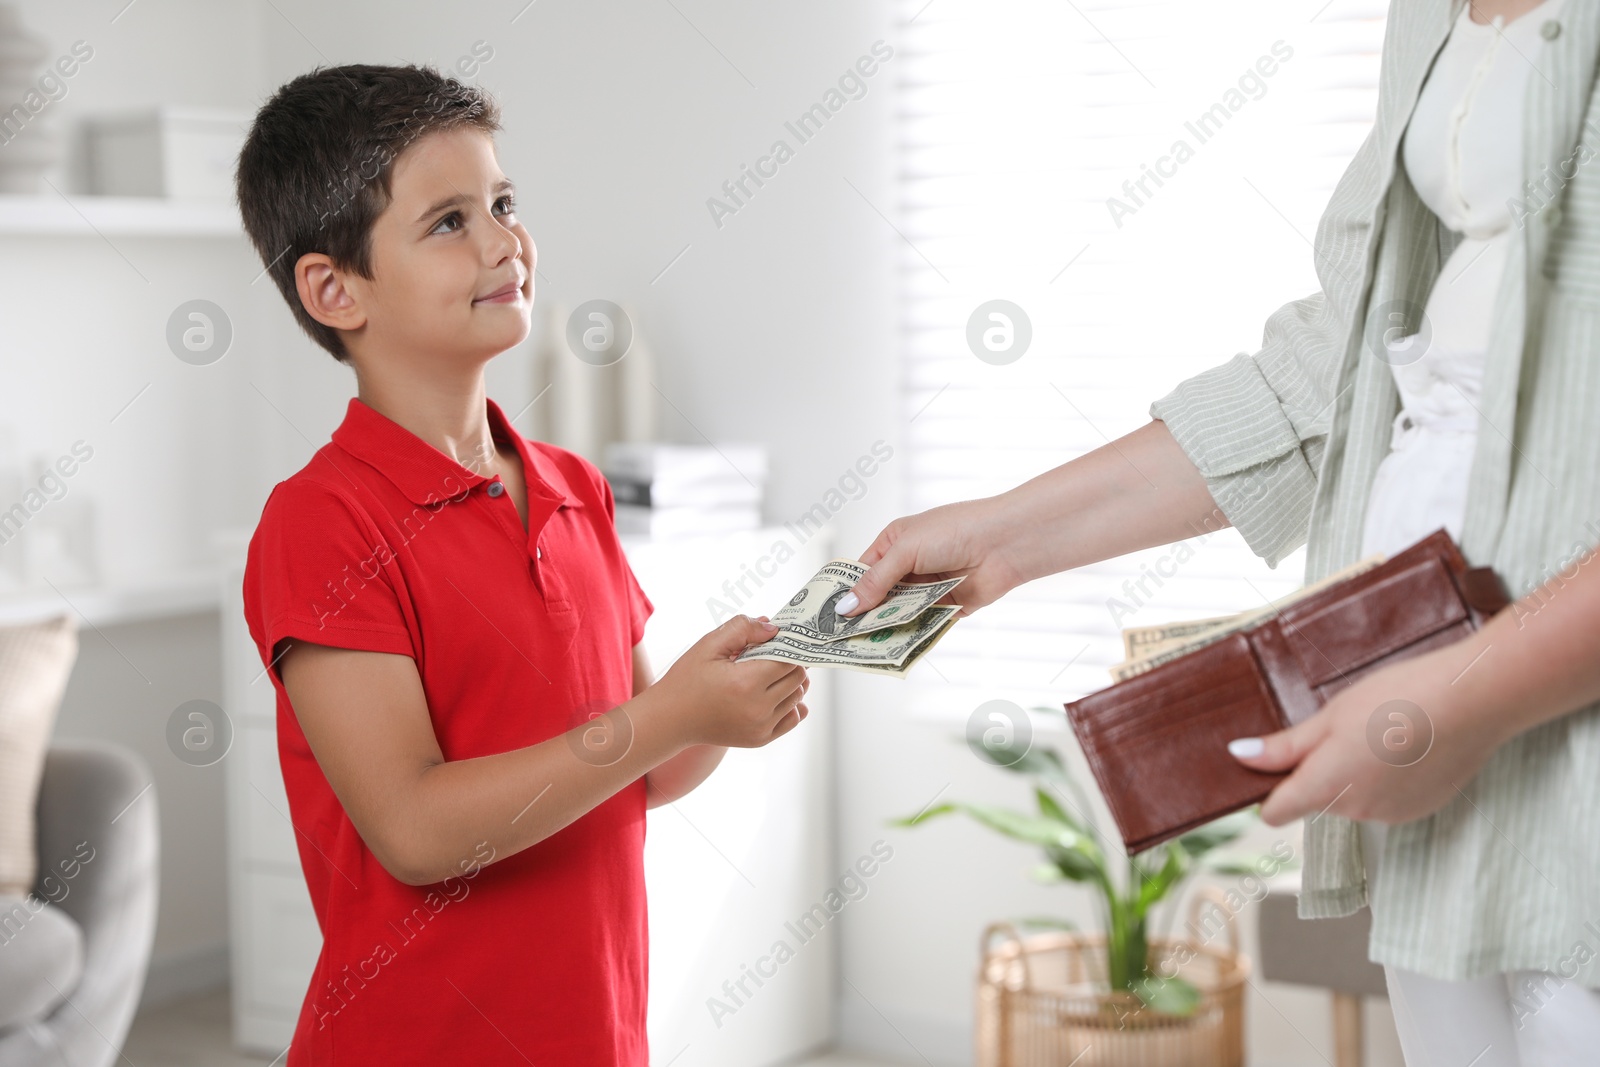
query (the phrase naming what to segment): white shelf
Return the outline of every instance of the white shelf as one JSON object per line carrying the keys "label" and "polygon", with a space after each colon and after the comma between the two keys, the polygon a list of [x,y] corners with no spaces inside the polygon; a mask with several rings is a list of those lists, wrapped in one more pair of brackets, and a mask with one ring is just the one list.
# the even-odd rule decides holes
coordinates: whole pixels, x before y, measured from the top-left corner
{"label": "white shelf", "polygon": [[116,197],[50,193],[43,195],[0,195],[0,234],[62,236],[132,235],[212,237],[243,236],[242,224],[235,206],[229,201],[189,201],[147,197]]}
{"label": "white shelf", "polygon": [[142,581],[95,586],[62,587],[59,594],[47,587],[40,591],[0,596],[0,625],[14,625],[38,621],[65,613],[73,614],[82,626],[103,626],[145,621],[215,610],[219,607],[220,574],[216,567],[196,567],[172,572]]}

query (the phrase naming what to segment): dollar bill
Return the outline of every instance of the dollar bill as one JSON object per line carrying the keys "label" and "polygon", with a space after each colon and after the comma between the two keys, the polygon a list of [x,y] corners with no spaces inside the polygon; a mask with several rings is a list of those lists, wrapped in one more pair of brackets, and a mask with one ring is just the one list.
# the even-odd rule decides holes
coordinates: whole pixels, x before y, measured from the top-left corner
{"label": "dollar bill", "polygon": [[840,558],[827,562],[771,620],[781,628],[774,637],[739,654],[738,660],[769,659],[812,667],[832,667],[902,677],[942,637],[960,616],[959,606],[936,604],[965,579],[896,583],[876,607],[856,617],[844,617],[837,613],[837,601],[860,581],[869,568],[858,561]]}
{"label": "dollar bill", "polygon": [[1257,623],[1270,615],[1270,611],[1264,610],[1240,613],[1229,623],[1210,628],[1198,635],[1169,642],[1157,649],[1147,649],[1140,658],[1112,665],[1109,670],[1114,681],[1121,681],[1141,674],[1157,666],[1171,661]]}
{"label": "dollar bill", "polygon": [[1210,630],[1233,622],[1236,616],[1229,615],[1201,619],[1139,627],[1126,628],[1122,632],[1125,660],[1135,660],[1171,644],[1200,636]]}
{"label": "dollar bill", "polygon": [[782,631],[764,643],[749,647],[737,657],[736,661],[760,659],[780,661],[808,667],[840,668],[903,678],[913,665],[937,643],[959,617],[960,607],[953,605],[935,605],[924,609],[910,622],[865,633],[859,633],[840,640],[817,640],[796,632]]}
{"label": "dollar bill", "polygon": [[898,627],[914,619],[960,584],[964,577],[925,583],[896,583],[876,607],[855,617],[840,616],[836,610],[837,601],[852,589],[869,568],[858,561],[840,558],[826,563],[771,620],[787,633],[822,642],[833,642],[876,631]]}

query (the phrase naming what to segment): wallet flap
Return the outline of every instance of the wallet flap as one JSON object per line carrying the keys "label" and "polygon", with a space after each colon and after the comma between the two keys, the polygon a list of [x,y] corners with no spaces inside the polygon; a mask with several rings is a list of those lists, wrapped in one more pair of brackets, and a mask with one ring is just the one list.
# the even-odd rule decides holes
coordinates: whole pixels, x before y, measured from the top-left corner
{"label": "wallet flap", "polygon": [[1321,598],[1285,608],[1278,618],[1284,639],[1295,654],[1306,680],[1315,688],[1466,619],[1469,612],[1443,560],[1432,555],[1395,569],[1383,568],[1358,577],[1351,588],[1339,588],[1337,597]]}

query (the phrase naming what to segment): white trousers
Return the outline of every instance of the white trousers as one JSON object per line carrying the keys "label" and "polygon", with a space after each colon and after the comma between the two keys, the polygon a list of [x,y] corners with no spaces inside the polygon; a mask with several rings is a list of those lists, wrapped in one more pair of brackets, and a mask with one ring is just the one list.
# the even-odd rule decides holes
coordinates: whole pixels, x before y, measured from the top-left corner
{"label": "white trousers", "polygon": [[[1543,971],[1520,971],[1490,975],[1467,981],[1443,980],[1385,965],[1388,991],[1406,1067],[1564,1067],[1600,1061],[1600,992]],[[1377,823],[1362,823],[1361,830],[1369,888],[1374,878],[1386,827]]]}

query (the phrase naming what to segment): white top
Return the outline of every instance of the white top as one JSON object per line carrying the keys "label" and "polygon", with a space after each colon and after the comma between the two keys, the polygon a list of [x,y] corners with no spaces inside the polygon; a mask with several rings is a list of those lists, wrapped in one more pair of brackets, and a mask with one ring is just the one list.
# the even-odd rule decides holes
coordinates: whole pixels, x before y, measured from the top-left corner
{"label": "white top", "polygon": [[1487,25],[1470,20],[1471,4],[1464,5],[1426,81],[1402,140],[1402,162],[1420,198],[1449,229],[1465,234],[1433,284],[1418,333],[1388,340],[1385,346],[1402,405],[1394,423],[1391,450],[1378,469],[1364,521],[1362,554],[1393,554],[1443,525],[1459,541],[1478,422],[1479,393],[1493,305],[1513,235],[1509,203],[1522,195],[1524,90],[1546,43],[1539,28],[1558,11],[1565,0],[1546,0],[1508,23],[1500,15]]}

